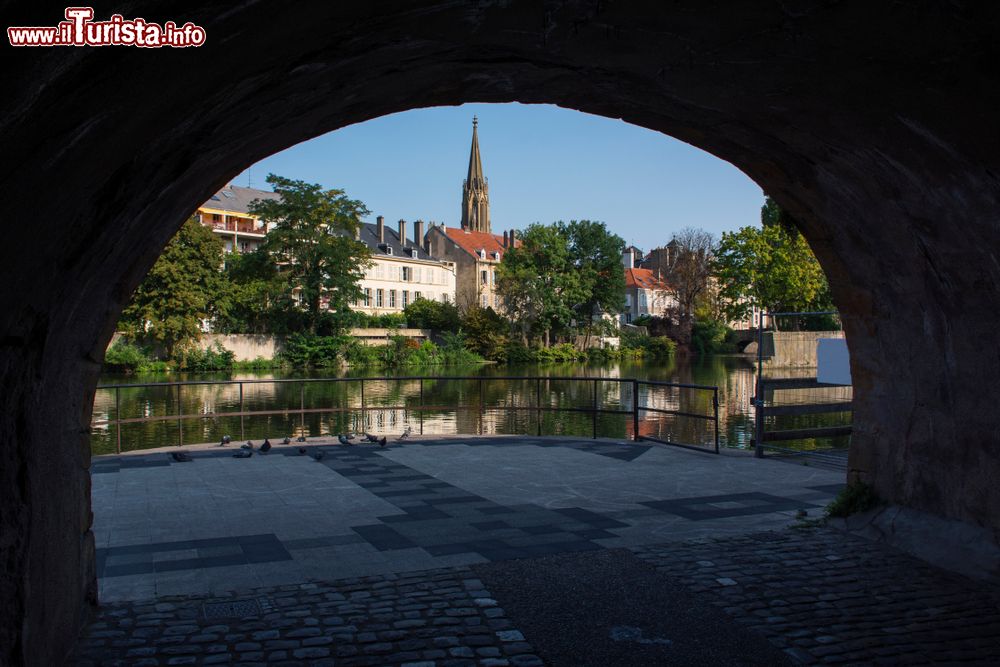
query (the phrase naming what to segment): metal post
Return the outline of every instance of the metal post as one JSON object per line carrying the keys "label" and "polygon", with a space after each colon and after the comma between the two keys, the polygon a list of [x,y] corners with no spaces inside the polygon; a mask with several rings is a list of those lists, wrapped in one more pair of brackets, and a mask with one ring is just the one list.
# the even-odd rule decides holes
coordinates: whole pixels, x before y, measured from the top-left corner
{"label": "metal post", "polygon": [[181,384],[177,384],[177,401],[178,419],[179,439],[178,446],[183,446],[183,437],[182,414],[183,412],[181,404]]}
{"label": "metal post", "polygon": [[244,395],[243,384],[241,381],[239,384],[239,401],[240,423],[240,440],[243,441],[245,437],[244,418],[243,411],[244,413]]}
{"label": "metal post", "polygon": [[360,383],[361,417],[362,427],[362,432],[367,432],[367,425],[364,388],[364,380],[361,378]]}
{"label": "metal post", "polygon": [[542,434],[542,421],[541,398],[541,379],[536,377],[536,400],[537,422],[537,434],[540,438]]}
{"label": "metal post", "polygon": [[479,424],[479,434],[484,436],[484,417],[485,413],[483,385],[483,380],[480,376],[479,381],[479,411],[480,415]]}
{"label": "metal post", "polygon": [[121,455],[121,427],[120,404],[120,388],[115,386],[116,422],[117,432],[116,449],[117,453]]}
{"label": "metal post", "polygon": [[592,433],[592,438],[596,439],[597,435],[598,413],[598,381],[596,378],[593,383],[593,402],[592,425],[593,426]]}
{"label": "metal post", "polygon": [[305,383],[300,381],[300,421],[301,431],[304,436],[305,434],[305,420],[304,397],[304,393]]}
{"label": "metal post", "polygon": [[633,441],[640,441],[639,426],[639,401],[638,382],[637,378],[632,380],[633,400]]}
{"label": "metal post", "polygon": [[714,432],[715,454],[719,453],[720,440],[719,433],[719,392],[718,387],[715,387],[713,393],[714,423]]}
{"label": "metal post", "polygon": [[424,388],[423,377],[421,377],[419,381],[419,421],[420,435],[423,435],[424,429],[423,421],[424,421],[423,413],[424,399]]}
{"label": "metal post", "polygon": [[757,380],[754,400],[755,414],[755,429],[754,433],[755,443],[755,457],[759,458],[763,458],[763,448],[762,444],[763,426],[763,405],[764,401],[763,392],[762,371],[763,349],[763,330],[765,313],[762,309],[759,316],[758,329],[758,349]]}

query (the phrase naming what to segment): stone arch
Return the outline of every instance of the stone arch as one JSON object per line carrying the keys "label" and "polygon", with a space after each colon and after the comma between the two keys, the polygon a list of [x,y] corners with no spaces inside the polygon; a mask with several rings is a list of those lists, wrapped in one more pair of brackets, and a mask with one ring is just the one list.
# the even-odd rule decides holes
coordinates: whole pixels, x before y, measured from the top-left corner
{"label": "stone arch", "polygon": [[[136,2],[130,11],[151,21],[193,21],[207,29],[207,45],[193,49],[27,48],[6,50],[0,121],[4,226],[1,371],[6,407],[0,418],[0,589],[6,602],[0,624],[0,663],[59,663],[95,596],[86,425],[103,351],[123,303],[188,213],[240,169],[277,150],[347,124],[409,108],[466,102],[549,102],[634,123],[682,139],[738,166],[794,215],[826,270],[849,337],[858,408],[849,472],[894,502],[994,528],[1000,527],[994,380],[1000,370],[1000,355],[989,345],[1000,308],[997,213],[1000,196],[995,115],[1000,89],[995,78],[997,9],[992,6],[823,4],[717,7],[701,2],[493,2],[314,3],[294,8],[265,0],[242,5]],[[63,17],[35,8],[6,18],[6,25],[53,25]]]}

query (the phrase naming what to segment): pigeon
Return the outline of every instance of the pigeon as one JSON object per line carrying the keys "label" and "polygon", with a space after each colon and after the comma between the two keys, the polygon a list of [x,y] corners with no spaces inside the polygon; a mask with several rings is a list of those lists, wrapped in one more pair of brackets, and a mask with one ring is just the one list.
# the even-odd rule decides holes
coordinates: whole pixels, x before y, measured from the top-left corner
{"label": "pigeon", "polygon": [[253,450],[254,448],[252,441],[248,440],[244,445],[241,445],[241,449],[249,450]]}
{"label": "pigeon", "polygon": [[219,444],[219,446],[224,446],[228,445],[231,441],[231,436],[227,435],[224,435],[221,440]]}
{"label": "pigeon", "polygon": [[338,435],[338,441],[343,445],[350,445],[351,443],[348,438],[343,435]]}
{"label": "pigeon", "polygon": [[297,441],[298,442],[306,442],[306,436],[300,436],[296,439]]}
{"label": "pigeon", "polygon": [[288,445],[291,443],[291,439],[289,437],[285,437],[282,441],[282,444],[287,445]]}
{"label": "pigeon", "polygon": [[408,438],[411,432],[411,427],[407,426],[403,433],[398,439],[399,441],[405,440]]}
{"label": "pigeon", "polygon": [[347,433],[345,437],[346,437],[347,440],[353,440],[357,437],[356,434],[352,433]]}
{"label": "pigeon", "polygon": [[273,447],[267,438],[266,437],[259,449],[260,454],[265,454]]}
{"label": "pigeon", "polygon": [[317,450],[313,457],[317,462],[322,461],[325,456],[325,452],[322,450]]}
{"label": "pigeon", "polygon": [[298,453],[301,455],[305,455],[307,453],[307,449],[304,447],[299,447],[298,449]]}
{"label": "pigeon", "polygon": [[378,442],[380,447],[385,447],[387,443],[387,439],[384,435]]}
{"label": "pigeon", "polygon": [[182,451],[174,452],[171,455],[174,460],[178,462],[189,462],[193,460],[187,453]]}
{"label": "pigeon", "polygon": [[379,442],[379,437],[378,435],[370,434],[366,433],[365,436],[368,441],[372,443],[376,443]]}
{"label": "pigeon", "polygon": [[253,451],[249,449],[242,449],[236,452],[231,456],[234,458],[249,458],[253,456]]}

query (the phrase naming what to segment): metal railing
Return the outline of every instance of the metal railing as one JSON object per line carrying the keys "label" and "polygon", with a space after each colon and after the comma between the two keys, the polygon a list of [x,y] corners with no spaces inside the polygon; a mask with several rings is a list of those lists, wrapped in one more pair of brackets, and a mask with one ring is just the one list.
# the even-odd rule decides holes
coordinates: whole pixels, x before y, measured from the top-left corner
{"label": "metal railing", "polygon": [[[292,379],[220,380],[102,385],[97,390],[114,391],[115,418],[91,421],[91,428],[115,426],[116,435],[116,453],[122,453],[122,425],[143,423],[177,421],[179,447],[184,445],[183,421],[188,420],[203,420],[240,417],[240,440],[245,439],[245,417],[299,415],[301,430],[305,430],[306,416],[312,414],[361,414],[363,423],[366,413],[392,411],[417,412],[419,434],[424,435],[424,412],[479,412],[477,434],[484,434],[483,416],[490,411],[535,412],[538,436],[542,435],[543,413],[586,413],[592,415],[592,437],[597,439],[599,414],[632,415],[633,440],[644,440],[706,452],[706,447],[690,443],[681,443],[641,434],[641,415],[648,412],[714,422],[713,451],[719,454],[719,387],[714,386],[607,377],[517,376],[404,376],[397,377],[314,378]],[[121,418],[121,393],[123,389],[176,388],[177,414]],[[207,385],[239,386],[239,407],[236,411],[183,414],[182,388]],[[693,392],[712,392],[712,413],[708,414],[641,405],[639,386],[663,387]],[[262,410],[246,410],[244,386],[261,384],[299,384],[299,407]],[[306,386],[313,383],[353,383],[359,385],[360,405],[316,407],[306,407],[305,393]],[[425,402],[425,384],[430,381],[478,383],[478,401],[470,405],[436,405]],[[366,403],[365,384],[373,382],[414,382],[419,382],[418,403],[397,405],[370,404]],[[527,405],[486,405],[484,390],[485,384],[497,381],[534,382],[534,403]],[[592,385],[590,404],[584,408],[544,404],[542,385],[551,382],[588,383]],[[629,409],[602,406],[599,396],[599,384],[610,382],[631,386],[631,405]]]}
{"label": "metal railing", "polygon": [[839,437],[851,435],[853,427],[849,424],[829,426],[774,430],[767,430],[765,424],[767,416],[798,416],[831,414],[853,412],[853,401],[829,401],[821,403],[804,403],[779,405],[766,405],[767,392],[801,389],[843,389],[845,385],[837,385],[821,383],[815,378],[808,377],[796,378],[774,378],[762,377],[757,384],[760,394],[756,399],[754,448],[756,457],[763,457],[765,447],[777,448],[770,443],[810,439]]}

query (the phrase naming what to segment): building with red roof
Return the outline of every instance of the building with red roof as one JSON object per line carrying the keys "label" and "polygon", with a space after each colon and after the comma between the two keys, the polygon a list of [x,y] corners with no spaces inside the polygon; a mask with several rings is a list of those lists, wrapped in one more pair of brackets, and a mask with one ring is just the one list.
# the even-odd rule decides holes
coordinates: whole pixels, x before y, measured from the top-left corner
{"label": "building with red roof", "polygon": [[668,309],[676,306],[677,302],[667,282],[663,280],[659,273],[650,269],[636,268],[630,268],[631,260],[631,252],[626,252],[623,257],[626,287],[626,299],[625,308],[621,316],[621,323],[629,324],[642,315],[659,316],[664,316]]}

